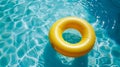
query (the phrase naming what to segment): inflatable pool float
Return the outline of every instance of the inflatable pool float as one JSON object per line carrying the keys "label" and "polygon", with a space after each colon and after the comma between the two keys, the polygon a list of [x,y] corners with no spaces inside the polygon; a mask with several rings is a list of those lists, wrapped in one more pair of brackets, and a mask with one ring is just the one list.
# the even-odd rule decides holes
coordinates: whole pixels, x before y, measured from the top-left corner
{"label": "inflatable pool float", "polygon": [[[60,53],[66,56],[73,57],[77,57],[82,56],[86,54],[93,48],[95,41],[96,38],[95,33],[91,25],[86,21],[82,19],[75,17],[65,17],[67,18],[63,18],[55,22],[51,28],[49,34],[50,41],[54,49],[58,51]],[[62,34],[66,29],[69,29],[67,28],[72,28],[77,30],[81,33],[82,37],[82,38],[78,43],[72,44],[68,42],[63,39]]]}

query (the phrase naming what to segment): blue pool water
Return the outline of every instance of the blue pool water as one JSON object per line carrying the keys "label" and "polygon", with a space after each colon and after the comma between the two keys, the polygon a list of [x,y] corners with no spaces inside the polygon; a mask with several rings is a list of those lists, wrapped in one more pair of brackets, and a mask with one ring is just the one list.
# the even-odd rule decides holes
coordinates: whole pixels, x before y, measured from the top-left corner
{"label": "blue pool water", "polygon": [[[120,67],[120,17],[120,1],[118,0],[0,0],[0,67]],[[49,40],[48,33],[51,26],[54,22],[61,18],[67,17],[68,16],[74,16],[82,18],[86,20],[94,27],[96,35],[96,40],[94,48],[86,55],[78,58],[73,58],[64,56],[56,52],[51,46]],[[79,41],[81,37],[79,36],[77,32],[69,31],[63,34],[64,39],[72,43]]]}

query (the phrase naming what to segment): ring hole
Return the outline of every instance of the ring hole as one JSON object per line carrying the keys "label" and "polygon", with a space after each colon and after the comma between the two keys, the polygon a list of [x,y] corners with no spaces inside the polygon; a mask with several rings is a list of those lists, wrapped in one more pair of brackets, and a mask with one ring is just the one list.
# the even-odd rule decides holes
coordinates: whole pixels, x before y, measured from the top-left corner
{"label": "ring hole", "polygon": [[72,44],[78,43],[81,39],[82,37],[79,31],[75,29],[71,28],[67,29],[62,33],[62,35],[63,39],[68,42]]}

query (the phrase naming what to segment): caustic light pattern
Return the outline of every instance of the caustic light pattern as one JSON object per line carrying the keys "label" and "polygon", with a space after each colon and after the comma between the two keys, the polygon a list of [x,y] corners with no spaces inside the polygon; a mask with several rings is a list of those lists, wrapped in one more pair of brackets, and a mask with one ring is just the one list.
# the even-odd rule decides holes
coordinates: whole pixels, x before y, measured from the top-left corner
{"label": "caustic light pattern", "polygon": [[[97,11],[93,11],[96,9],[91,8],[95,6],[99,6],[102,4],[93,5],[93,3],[85,0],[36,0],[0,0],[0,67],[49,67],[79,67],[80,64],[81,66],[82,67],[86,67],[86,65],[90,67],[97,67],[95,66],[108,67],[110,66],[115,67],[119,67],[120,65],[120,48],[115,42],[115,41],[109,38],[107,32],[103,27],[106,22],[100,19],[102,17],[98,15],[97,16]],[[48,37],[48,33],[51,26],[55,21],[59,19],[68,16],[74,16],[82,18],[88,21],[94,27],[96,34],[97,37],[96,42],[94,48],[90,52],[90,53],[85,56],[78,58],[73,58],[67,57],[57,53],[50,45],[50,43]],[[81,38],[77,34],[66,32],[63,36],[65,39],[70,41],[71,42],[77,41]],[[101,9],[102,9],[102,13],[107,14],[107,11],[104,10],[101,5]],[[114,28],[115,24],[116,23],[113,23],[112,28]],[[90,14],[93,12],[95,15]],[[97,3],[97,0],[93,1]]]}

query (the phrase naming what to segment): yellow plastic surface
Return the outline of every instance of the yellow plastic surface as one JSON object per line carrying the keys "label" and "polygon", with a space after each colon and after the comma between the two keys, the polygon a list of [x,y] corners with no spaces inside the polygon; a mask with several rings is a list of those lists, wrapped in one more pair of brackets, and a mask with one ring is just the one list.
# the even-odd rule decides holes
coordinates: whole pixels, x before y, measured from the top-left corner
{"label": "yellow plastic surface", "polygon": [[[82,19],[75,17],[67,17],[62,19],[61,19],[55,22],[51,28],[49,32],[49,35],[50,41],[54,49],[58,51],[60,53],[66,56],[73,57],[77,57],[82,56],[88,53],[93,47],[95,42],[96,36],[94,30],[90,24],[86,21]],[[81,41],[77,43],[73,44],[72,44],[68,42],[63,39],[62,34],[66,29],[69,29],[67,28],[72,28],[77,30],[81,33],[82,37]]]}

